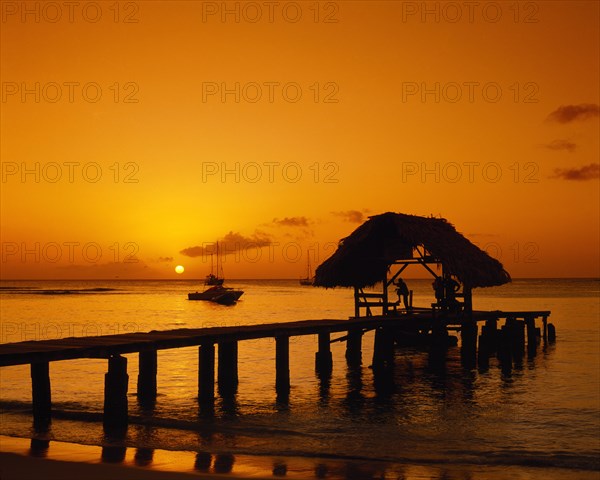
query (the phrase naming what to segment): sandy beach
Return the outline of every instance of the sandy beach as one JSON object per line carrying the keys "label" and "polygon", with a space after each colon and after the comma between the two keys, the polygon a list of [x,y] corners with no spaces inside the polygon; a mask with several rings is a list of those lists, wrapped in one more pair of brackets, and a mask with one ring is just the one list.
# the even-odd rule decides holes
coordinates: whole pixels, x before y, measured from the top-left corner
{"label": "sandy beach", "polygon": [[517,466],[460,465],[440,464],[423,465],[391,464],[361,460],[255,456],[243,455],[214,455],[192,452],[157,450],[144,454],[133,448],[107,448],[52,441],[48,449],[32,447],[31,439],[0,436],[0,477],[4,480],[29,480],[37,478],[48,480],[98,480],[126,478],[130,480],[181,480],[197,478],[209,479],[220,478],[250,478],[254,480],[282,478],[307,479],[374,479],[401,478],[405,480],[533,480],[542,477],[553,480],[569,480],[576,478],[583,480],[597,480],[598,472],[567,469],[555,469]]}

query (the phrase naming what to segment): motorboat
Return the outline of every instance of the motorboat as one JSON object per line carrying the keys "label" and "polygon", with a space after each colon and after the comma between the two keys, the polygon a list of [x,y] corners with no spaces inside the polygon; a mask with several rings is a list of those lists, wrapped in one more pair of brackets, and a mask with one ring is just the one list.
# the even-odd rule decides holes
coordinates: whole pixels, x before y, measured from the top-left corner
{"label": "motorboat", "polygon": [[199,300],[210,301],[224,305],[232,305],[236,303],[238,299],[242,296],[244,291],[220,285],[215,285],[201,292],[196,292],[188,293],[188,300]]}

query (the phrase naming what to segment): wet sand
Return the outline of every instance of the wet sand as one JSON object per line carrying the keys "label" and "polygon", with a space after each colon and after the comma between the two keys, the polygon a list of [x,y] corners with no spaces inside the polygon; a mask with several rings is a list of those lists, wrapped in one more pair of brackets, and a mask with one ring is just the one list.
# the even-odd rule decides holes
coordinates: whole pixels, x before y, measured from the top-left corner
{"label": "wet sand", "polygon": [[235,479],[275,479],[279,478],[351,480],[393,478],[401,478],[405,480],[535,480],[542,478],[549,480],[598,479],[598,472],[566,469],[513,466],[461,465],[434,464],[426,465],[392,464],[362,460],[275,457],[205,453],[83,445],[53,441],[48,442],[5,436],[0,436],[0,479],[5,480],[30,480],[38,478],[48,480],[100,480],[124,478],[131,480],[172,480],[228,478]]}

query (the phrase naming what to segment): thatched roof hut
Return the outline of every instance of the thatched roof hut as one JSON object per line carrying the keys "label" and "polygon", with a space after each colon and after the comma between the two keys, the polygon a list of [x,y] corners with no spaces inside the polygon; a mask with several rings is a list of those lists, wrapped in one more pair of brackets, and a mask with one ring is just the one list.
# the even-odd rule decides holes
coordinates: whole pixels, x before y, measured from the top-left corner
{"label": "thatched roof hut", "polygon": [[362,288],[375,285],[383,280],[390,265],[396,262],[413,258],[413,250],[419,248],[432,257],[432,263],[438,263],[442,265],[443,272],[454,276],[468,288],[496,286],[510,282],[510,276],[499,261],[490,256],[463,236],[445,219],[388,212],[371,217],[349,236],[341,240],[335,253],[317,268],[314,285],[328,288],[339,287],[349,287]]}

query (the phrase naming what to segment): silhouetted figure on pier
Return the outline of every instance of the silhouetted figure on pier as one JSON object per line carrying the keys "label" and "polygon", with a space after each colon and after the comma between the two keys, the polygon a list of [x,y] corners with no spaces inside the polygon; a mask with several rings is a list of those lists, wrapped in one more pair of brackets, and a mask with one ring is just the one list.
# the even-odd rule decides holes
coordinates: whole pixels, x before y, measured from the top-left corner
{"label": "silhouetted figure on pier", "polygon": [[461,303],[456,298],[457,294],[460,290],[461,287],[459,282],[458,282],[448,275],[445,275],[436,277],[432,284],[434,291],[437,306],[444,312],[451,312],[458,313],[461,308]]}
{"label": "silhouetted figure on pier", "polygon": [[460,284],[455,280],[449,276],[445,280],[445,292],[446,300],[448,307],[450,311],[458,313],[460,310],[461,304],[456,298],[457,294],[460,289]]}
{"label": "silhouetted figure on pier", "polygon": [[444,283],[442,279],[443,278],[439,276],[437,277],[436,277],[432,284],[432,286],[434,290],[436,301],[439,305],[443,305],[444,295]]}
{"label": "silhouetted figure on pier", "polygon": [[409,304],[409,291],[407,285],[402,278],[398,277],[394,284],[396,287],[396,292],[398,296],[398,301],[402,300],[406,310],[410,310],[412,308]]}

